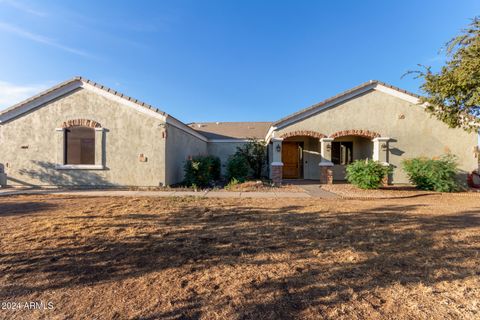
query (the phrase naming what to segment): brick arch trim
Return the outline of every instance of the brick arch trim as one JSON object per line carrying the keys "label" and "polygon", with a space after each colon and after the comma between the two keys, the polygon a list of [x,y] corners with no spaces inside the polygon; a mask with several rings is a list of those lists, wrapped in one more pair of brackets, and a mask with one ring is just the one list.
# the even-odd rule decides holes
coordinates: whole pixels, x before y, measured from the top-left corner
{"label": "brick arch trim", "polygon": [[282,138],[287,138],[297,136],[306,136],[321,139],[319,138],[323,138],[327,137],[327,136],[319,132],[308,130],[301,130],[299,131],[293,131],[285,133],[280,136]]}
{"label": "brick arch trim", "polygon": [[330,135],[330,138],[336,138],[346,136],[358,136],[366,138],[373,139],[381,136],[379,133],[368,130],[361,130],[351,129],[353,130],[348,130],[338,131]]}
{"label": "brick arch trim", "polygon": [[62,123],[62,128],[78,127],[80,126],[84,127],[97,128],[101,128],[101,124],[93,120],[85,119],[71,119],[73,120],[68,120]]}

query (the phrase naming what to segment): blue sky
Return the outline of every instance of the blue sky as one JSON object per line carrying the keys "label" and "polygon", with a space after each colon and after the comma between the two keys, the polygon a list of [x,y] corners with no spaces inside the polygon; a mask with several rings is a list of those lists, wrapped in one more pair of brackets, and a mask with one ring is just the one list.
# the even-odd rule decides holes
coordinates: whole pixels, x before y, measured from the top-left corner
{"label": "blue sky", "polygon": [[400,78],[406,71],[417,68],[418,63],[439,67],[445,59],[438,49],[469,23],[469,19],[480,13],[480,0],[394,1],[248,1],[26,1],[0,0],[0,109],[76,75],[81,75],[156,106],[185,122],[200,121],[266,121],[275,120],[371,79],[377,79],[417,93],[419,82],[411,77]]}

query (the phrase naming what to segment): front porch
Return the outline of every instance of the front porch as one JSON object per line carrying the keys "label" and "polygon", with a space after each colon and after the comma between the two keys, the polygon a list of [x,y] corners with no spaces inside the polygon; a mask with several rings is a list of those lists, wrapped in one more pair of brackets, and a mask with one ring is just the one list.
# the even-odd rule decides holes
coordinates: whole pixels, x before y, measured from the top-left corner
{"label": "front porch", "polygon": [[269,145],[269,153],[271,161],[270,168],[270,177],[274,183],[281,183],[285,179],[298,179],[315,180],[323,184],[330,184],[334,182],[346,181],[346,166],[356,160],[370,159],[388,164],[388,143],[390,139],[377,133],[366,130],[346,130],[333,133],[328,137],[322,133],[311,131],[292,132],[281,136],[272,138]]}

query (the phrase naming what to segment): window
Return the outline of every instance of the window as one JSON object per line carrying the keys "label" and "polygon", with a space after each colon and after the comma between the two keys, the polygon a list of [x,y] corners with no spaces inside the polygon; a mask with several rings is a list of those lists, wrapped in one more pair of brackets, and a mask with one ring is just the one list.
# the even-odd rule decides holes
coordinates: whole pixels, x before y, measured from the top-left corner
{"label": "window", "polygon": [[332,162],[337,165],[346,165],[350,164],[353,160],[353,142],[334,142],[336,141],[332,142]]}
{"label": "window", "polygon": [[65,130],[65,140],[64,154],[65,164],[70,165],[95,165],[95,129],[87,127],[72,127]]}

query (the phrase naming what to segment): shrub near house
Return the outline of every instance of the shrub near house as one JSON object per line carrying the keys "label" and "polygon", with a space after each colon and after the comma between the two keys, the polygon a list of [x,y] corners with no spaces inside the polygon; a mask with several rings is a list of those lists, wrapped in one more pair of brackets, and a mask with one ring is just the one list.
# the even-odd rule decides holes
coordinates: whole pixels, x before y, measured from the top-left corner
{"label": "shrub near house", "polygon": [[204,187],[209,185],[216,181],[220,178],[220,161],[218,157],[208,156],[197,156],[185,162],[184,169],[185,175],[184,184],[188,186],[195,186]]}
{"label": "shrub near house", "polygon": [[392,170],[391,166],[386,166],[380,162],[368,160],[357,160],[347,166],[346,170],[347,172],[347,180],[351,183],[363,189],[376,189],[382,186],[383,181]]}
{"label": "shrub near house", "polygon": [[458,172],[456,158],[454,155],[445,155],[437,159],[433,159],[421,157],[405,160],[402,163],[404,170],[407,174],[411,183],[415,185],[418,189],[427,190],[432,190],[440,192],[450,192],[457,191],[459,187],[456,177]]}

